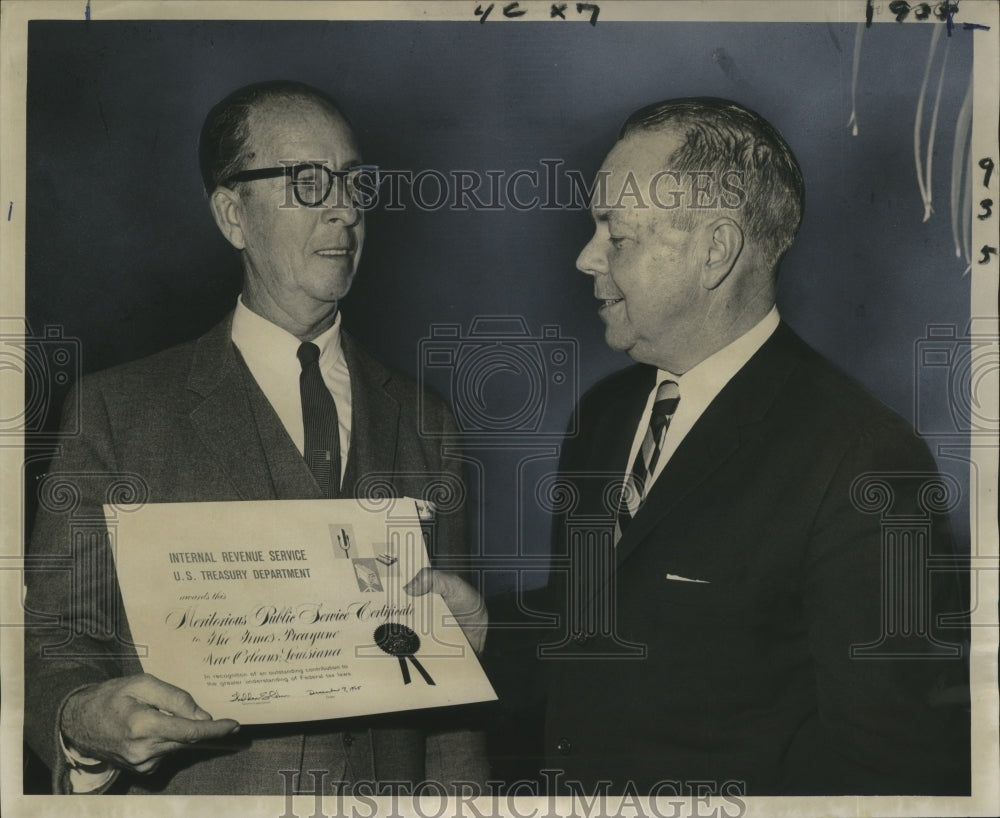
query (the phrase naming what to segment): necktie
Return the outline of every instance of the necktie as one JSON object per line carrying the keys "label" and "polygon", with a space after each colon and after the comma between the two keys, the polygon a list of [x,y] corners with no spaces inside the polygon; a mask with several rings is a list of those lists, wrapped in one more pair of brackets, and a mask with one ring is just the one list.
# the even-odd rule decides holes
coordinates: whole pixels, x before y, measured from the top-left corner
{"label": "necktie", "polygon": [[302,368],[300,376],[300,391],[304,429],[304,444],[303,455],[325,498],[334,498],[338,496],[341,476],[341,460],[338,417],[335,401],[324,383],[319,366],[319,349],[314,343],[306,342],[300,345],[297,355]]}
{"label": "necktie", "polygon": [[667,380],[660,383],[652,409],[649,424],[631,470],[625,483],[618,514],[618,527],[619,537],[623,534],[640,507],[650,478],[654,473],[669,423],[679,404],[679,388],[676,382]]}

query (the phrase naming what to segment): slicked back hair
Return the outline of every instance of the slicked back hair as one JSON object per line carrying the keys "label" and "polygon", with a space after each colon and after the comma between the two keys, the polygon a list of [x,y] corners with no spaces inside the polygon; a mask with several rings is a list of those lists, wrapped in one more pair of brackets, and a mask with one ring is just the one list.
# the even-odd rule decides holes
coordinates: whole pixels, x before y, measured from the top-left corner
{"label": "slicked back hair", "polygon": [[[745,196],[741,211],[744,234],[759,249],[763,261],[775,270],[794,240],[801,223],[805,198],[802,174],[796,158],[780,133],[759,114],[730,100],[710,97],[695,97],[668,100],[645,106],[629,116],[619,132],[619,141],[638,132],[664,131],[679,134],[683,143],[668,157],[664,157],[665,169],[679,172],[708,171],[721,175],[732,170],[742,174]],[[677,212],[679,226],[689,230],[707,211],[683,208]]]}
{"label": "slicked back hair", "polygon": [[340,117],[351,126],[337,102],[328,94],[304,83],[288,80],[275,80],[249,85],[236,90],[214,106],[203,123],[199,141],[199,165],[205,191],[210,194],[227,178],[237,172],[248,169],[248,163],[252,160],[250,124],[251,113],[265,105],[282,105],[308,103],[316,105]]}

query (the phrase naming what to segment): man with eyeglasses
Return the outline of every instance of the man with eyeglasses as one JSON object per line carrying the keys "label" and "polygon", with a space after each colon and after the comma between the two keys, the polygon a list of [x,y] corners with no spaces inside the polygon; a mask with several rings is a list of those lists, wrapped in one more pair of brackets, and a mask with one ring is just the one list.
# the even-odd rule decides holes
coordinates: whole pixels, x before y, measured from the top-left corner
{"label": "man with eyeglasses", "polygon": [[[68,440],[52,471],[72,476],[132,472],[147,484],[150,502],[215,501],[354,497],[365,474],[381,473],[398,495],[420,497],[435,479],[460,479],[458,462],[441,456],[440,436],[418,436],[417,405],[424,403],[423,427],[450,434],[455,426],[444,403],[431,395],[419,400],[417,384],[381,365],[342,330],[339,304],[356,275],[365,235],[364,211],[377,193],[377,167],[364,165],[351,127],[333,99],[309,86],[280,80],[241,88],[212,108],[201,131],[200,166],[212,214],[223,236],[241,254],[243,289],[233,313],[201,338],[137,362],[90,376],[78,384],[83,433]],[[102,543],[73,551],[76,569],[55,580],[49,571],[28,576],[27,609],[56,616],[63,625],[27,631],[25,733],[27,740],[52,769],[56,792],[286,794],[288,781],[303,792],[350,792],[357,782],[483,781],[486,768],[478,734],[437,714],[415,713],[375,718],[244,727],[228,719],[213,720],[186,692],[141,672],[121,606],[112,563]],[[66,558],[72,537],[66,517],[42,505],[32,538],[31,554]],[[464,509],[438,513],[433,558],[464,550]],[[81,479],[82,502],[100,519],[101,481]],[[435,574],[421,584],[448,596],[449,575]],[[57,648],[69,642],[73,626],[73,656]],[[468,633],[475,647],[481,647],[482,634]]]}

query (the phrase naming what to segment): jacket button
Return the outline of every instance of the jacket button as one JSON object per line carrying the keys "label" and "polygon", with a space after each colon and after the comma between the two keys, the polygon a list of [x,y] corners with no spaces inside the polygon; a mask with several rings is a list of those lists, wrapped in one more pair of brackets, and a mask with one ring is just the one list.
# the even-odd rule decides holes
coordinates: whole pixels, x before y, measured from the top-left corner
{"label": "jacket button", "polygon": [[573,641],[580,646],[584,646],[589,641],[589,637],[585,633],[581,631],[576,633],[573,637]]}
{"label": "jacket button", "polygon": [[561,738],[558,742],[556,746],[557,751],[562,755],[568,755],[572,749],[572,745],[568,738]]}
{"label": "jacket button", "polygon": [[349,733],[345,733],[343,736],[343,743],[345,747],[350,747],[354,744],[354,739],[353,735]]}

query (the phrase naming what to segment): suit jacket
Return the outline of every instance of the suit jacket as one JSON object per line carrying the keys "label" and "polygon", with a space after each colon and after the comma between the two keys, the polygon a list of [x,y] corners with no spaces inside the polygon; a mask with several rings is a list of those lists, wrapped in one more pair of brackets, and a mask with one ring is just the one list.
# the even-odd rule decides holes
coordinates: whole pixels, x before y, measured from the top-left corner
{"label": "suit jacket", "polygon": [[[641,794],[665,780],[664,796],[696,782],[712,782],[716,792],[772,794],[947,793],[969,791],[968,709],[947,702],[969,696],[960,646],[964,632],[933,627],[936,614],[962,610],[956,574],[923,572],[904,555],[950,553],[952,545],[941,500],[927,496],[941,485],[933,459],[908,425],[813,351],[783,324],[714,400],[671,457],[616,547],[611,545],[616,502],[608,484],[620,483],[645,400],[656,379],[653,367],[636,366],[608,378],[581,400],[579,435],[565,442],[560,471],[570,485],[568,508],[557,521],[561,535],[551,601],[563,624],[560,635],[545,638],[545,765],[589,789],[606,780],[620,793],[634,784]],[[914,583],[901,589],[883,579],[906,579],[910,567]]]}
{"label": "suit jacket", "polygon": [[[83,686],[141,670],[129,633],[105,539],[100,505],[112,498],[158,502],[305,499],[322,497],[313,476],[231,341],[231,315],[203,337],[148,358],[83,378],[80,384],[80,435],[69,439],[41,485],[39,510],[30,549],[34,565],[54,570],[28,571],[26,663],[25,738],[53,771],[56,791],[66,791],[68,771],[58,744],[59,713],[69,693]],[[227,742],[170,755],[152,776],[123,774],[115,788],[138,792],[263,794],[284,792],[280,771],[329,770],[326,789],[337,780],[482,780],[486,767],[477,737],[462,728],[460,715],[441,710],[390,717],[247,727]],[[352,497],[370,481],[397,494],[420,497],[442,483],[461,480],[458,462],[442,457],[441,436],[421,435],[418,422],[418,388],[412,380],[387,370],[345,333],[342,340],[352,387],[352,435],[342,493]],[[464,510],[460,502],[438,509],[431,557],[462,553],[464,547]],[[454,428],[450,414],[439,397],[424,395],[422,426],[448,435]],[[310,793],[315,783],[305,774],[299,786]]]}

